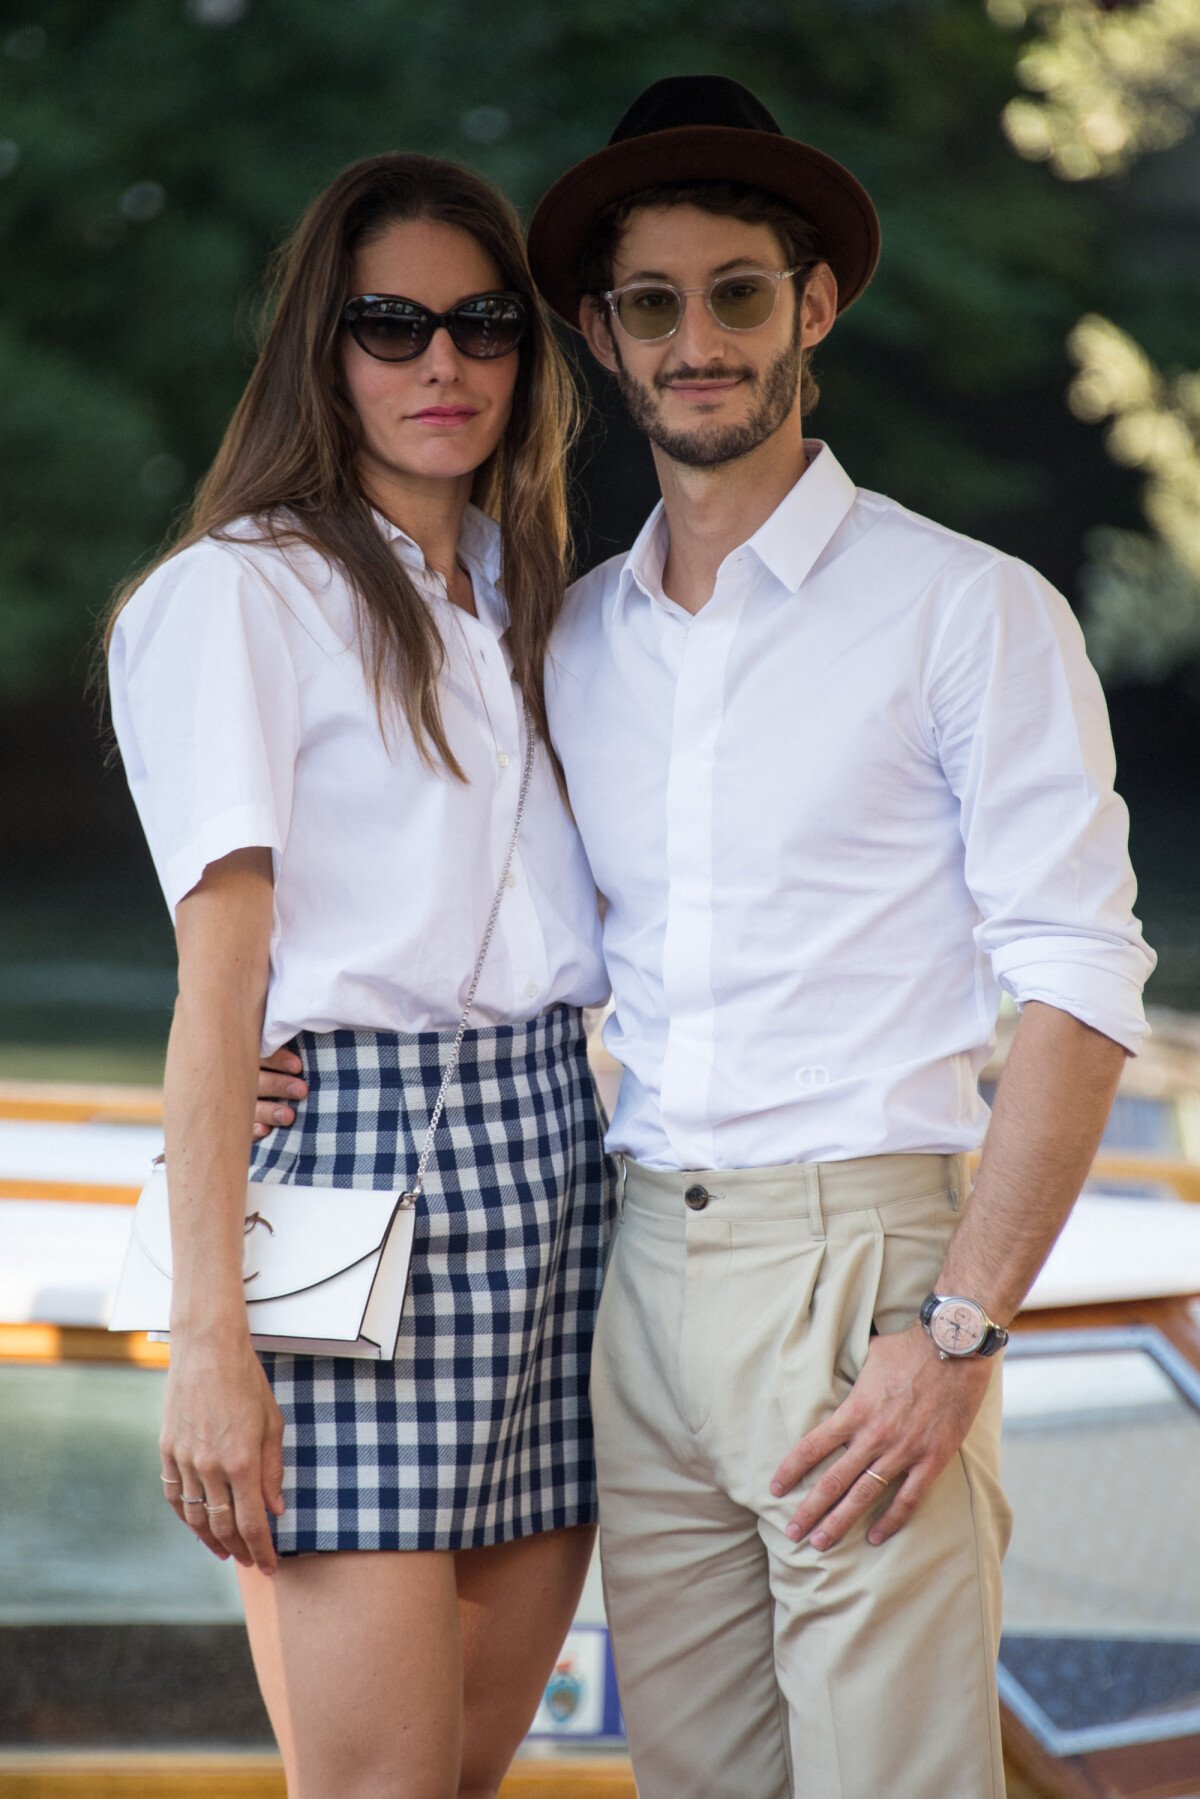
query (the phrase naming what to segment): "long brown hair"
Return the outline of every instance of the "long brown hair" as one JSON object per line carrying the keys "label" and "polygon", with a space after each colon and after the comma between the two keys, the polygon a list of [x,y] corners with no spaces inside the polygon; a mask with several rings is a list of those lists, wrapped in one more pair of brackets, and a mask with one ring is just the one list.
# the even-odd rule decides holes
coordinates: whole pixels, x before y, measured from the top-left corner
{"label": "long brown hair", "polygon": [[258,360],[211,466],[169,546],[117,592],[106,620],[106,646],[117,614],[151,569],[208,534],[222,535],[236,520],[253,519],[267,541],[303,541],[343,568],[357,603],[364,657],[383,727],[399,706],[424,760],[465,778],[445,734],[436,688],[445,653],[437,624],[382,534],[354,473],[362,430],[340,379],[339,331],[355,250],[399,222],[425,218],[456,226],[474,238],[500,268],[504,287],[523,296],[529,313],[509,423],[499,446],[475,474],[471,499],[500,522],[503,582],[510,615],[509,644],[515,673],[541,737],[549,743],[542,671],[550,632],[562,604],[569,553],[565,464],[579,414],[575,388],[528,269],[519,221],[504,196],[461,164],[397,151],[350,165],[316,198],[272,263],[270,324]]}

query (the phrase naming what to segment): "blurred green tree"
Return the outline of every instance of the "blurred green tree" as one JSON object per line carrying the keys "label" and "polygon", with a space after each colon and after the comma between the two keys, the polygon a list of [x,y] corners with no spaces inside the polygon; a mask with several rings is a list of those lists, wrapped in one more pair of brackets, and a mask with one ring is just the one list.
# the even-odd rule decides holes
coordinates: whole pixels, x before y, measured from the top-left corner
{"label": "blurred green tree", "polygon": [[1075,415],[1092,423],[1112,419],[1105,441],[1116,462],[1144,471],[1143,505],[1151,530],[1147,533],[1100,526],[1088,533],[1082,584],[1086,602],[1084,624],[1092,660],[1111,679],[1156,682],[1180,670],[1191,687],[1200,686],[1200,371],[1163,377],[1129,334],[1098,314],[1080,320],[1067,342],[1080,370],[1068,395]]}
{"label": "blurred green tree", "polygon": [[998,120],[1013,90],[1020,38],[998,30],[972,0],[638,0],[527,0],[517,9],[477,0],[340,0],[27,0],[0,34],[0,226],[7,265],[0,310],[0,688],[28,695],[77,679],[78,653],[111,587],[155,546],[209,458],[253,356],[256,287],[267,255],[318,187],[346,160],[400,144],[472,161],[527,207],[565,164],[599,146],[639,87],[665,74],[717,68],[754,86],[789,130],[848,161],[876,196],[884,223],[884,261],[872,294],[839,325],[822,412],[857,477],[947,521],[1030,553],[1080,537],[1095,503],[1089,471],[1062,476],[1087,435],[1061,407],[1067,329],[1091,305],[1102,215],[1090,195],[1011,155]]}
{"label": "blurred green tree", "polygon": [[1200,11],[1193,0],[1107,0],[988,0],[989,15],[999,24],[1020,29],[1033,22],[1038,30],[1017,59],[1019,79],[1039,98],[1013,97],[1003,111],[1005,131],[1023,156],[1049,162],[1063,179],[1080,180],[1123,171],[1140,152],[1169,148],[1191,133],[1193,114],[1200,105]]}
{"label": "blurred green tree", "polygon": [[[1067,342],[1078,371],[1068,394],[1075,415],[1091,424],[1112,420],[1105,439],[1115,462],[1146,472],[1143,505],[1151,533],[1100,526],[1088,532],[1082,581],[1087,639],[1095,665],[1111,680],[1157,681],[1181,670],[1191,686],[1200,685],[1200,372],[1160,373],[1134,338],[1100,313],[1083,316]],[[1193,0],[1148,0],[1136,7],[1100,8],[1090,0],[989,0],[989,13],[1001,25],[1038,28],[1018,59],[1018,76],[1038,98],[1016,97],[1004,108],[1004,127],[1021,156],[1049,163],[1063,180],[1078,181],[1123,174],[1142,153],[1172,147],[1190,135],[1200,103],[1200,11]]]}

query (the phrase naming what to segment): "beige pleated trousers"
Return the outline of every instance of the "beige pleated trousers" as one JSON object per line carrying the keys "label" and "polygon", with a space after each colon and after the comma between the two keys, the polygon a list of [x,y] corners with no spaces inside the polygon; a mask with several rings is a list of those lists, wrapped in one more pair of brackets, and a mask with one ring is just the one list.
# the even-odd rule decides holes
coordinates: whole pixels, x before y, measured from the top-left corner
{"label": "beige pleated trousers", "polygon": [[1002,1799],[1004,1788],[995,1675],[1000,1623],[1000,1567],[1010,1516],[998,1482],[999,1374],[967,1439],[904,1529],[878,1548],[865,1542],[873,1512],[829,1550],[794,1544],[784,1533],[801,1491],[775,1500],[768,1483],[786,1452],[845,1397],[865,1358],[873,1324],[883,1334],[910,1326],[937,1273],[967,1191],[964,1158],[907,1154],[738,1172],[666,1173],[627,1163],[618,1225],[601,1306],[592,1371],[605,1598],[639,1799]]}

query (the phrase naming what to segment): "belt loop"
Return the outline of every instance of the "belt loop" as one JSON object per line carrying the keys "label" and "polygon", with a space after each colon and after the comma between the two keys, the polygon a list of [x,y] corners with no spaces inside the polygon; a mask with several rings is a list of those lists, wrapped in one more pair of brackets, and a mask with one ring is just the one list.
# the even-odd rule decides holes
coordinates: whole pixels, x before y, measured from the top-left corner
{"label": "belt loop", "polygon": [[625,1213],[625,1198],[627,1175],[627,1157],[622,1153],[618,1152],[614,1157],[616,1168],[616,1178],[614,1187],[615,1209],[618,1220],[623,1220]]}
{"label": "belt loop", "polygon": [[968,1197],[969,1185],[968,1163],[965,1154],[960,1153],[946,1158],[947,1172],[947,1182],[951,1207],[956,1214],[961,1213]]}
{"label": "belt loop", "polygon": [[814,1240],[821,1241],[825,1239],[825,1225],[820,1198],[820,1164],[802,1164],[806,1188],[810,1228]]}

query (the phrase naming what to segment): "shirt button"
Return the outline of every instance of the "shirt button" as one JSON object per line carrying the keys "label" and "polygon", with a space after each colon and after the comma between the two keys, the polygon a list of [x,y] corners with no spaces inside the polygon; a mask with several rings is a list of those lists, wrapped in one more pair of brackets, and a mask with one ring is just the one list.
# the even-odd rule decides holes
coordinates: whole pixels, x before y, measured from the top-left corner
{"label": "shirt button", "polygon": [[703,1210],[707,1205],[711,1197],[706,1188],[699,1184],[691,1186],[687,1189],[684,1196],[686,1205],[693,1210]]}
{"label": "shirt button", "polygon": [[498,753],[498,762],[500,767],[504,768],[508,766],[510,762],[510,757],[508,753],[502,751]]}
{"label": "shirt button", "polygon": [[510,869],[505,876],[505,886],[510,889],[515,888],[517,884],[517,875]]}
{"label": "shirt button", "polygon": [[539,990],[538,983],[531,980],[526,985],[525,991],[528,998],[532,998],[537,997]]}

